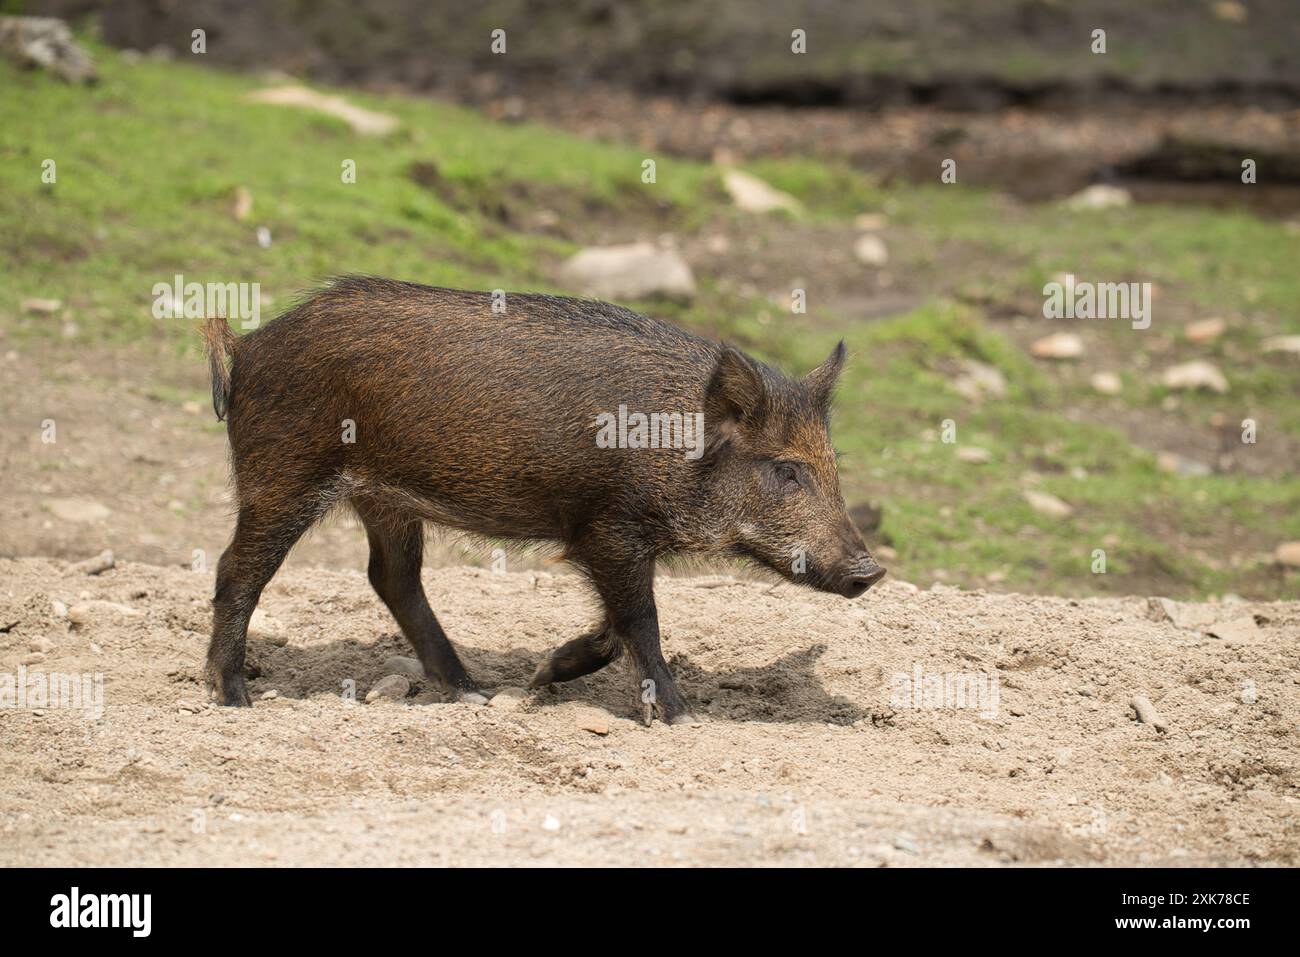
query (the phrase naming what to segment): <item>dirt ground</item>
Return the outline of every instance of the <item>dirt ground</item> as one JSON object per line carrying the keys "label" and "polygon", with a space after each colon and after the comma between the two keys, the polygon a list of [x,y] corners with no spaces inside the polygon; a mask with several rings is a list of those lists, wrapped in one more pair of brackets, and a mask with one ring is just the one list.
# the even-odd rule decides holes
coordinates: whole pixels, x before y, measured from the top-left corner
{"label": "dirt ground", "polygon": [[[363,701],[391,656],[410,653],[361,573],[288,567],[269,585],[261,604],[268,618],[251,647],[253,710],[207,706],[197,675],[207,636],[212,574],[129,563],[92,577],[57,559],[0,560],[0,677],[51,673],[102,676],[102,714],[32,702],[0,710],[0,865],[458,864],[1005,865],[1299,864],[1295,654],[1300,602],[1169,606],[1177,625],[1145,598],[1077,600],[916,588],[889,580],[858,601],[728,578],[664,578],[658,587],[666,652],[701,725],[640,725],[630,674],[617,664],[599,675],[525,696],[514,708],[451,704],[421,680],[404,700]],[[543,653],[589,625],[592,604],[574,575],[443,567],[424,576],[430,599],[479,684],[494,691],[524,685]],[[978,708],[900,698],[899,678],[923,674],[988,677]],[[1148,697],[1168,727],[1138,722],[1128,704],[1134,694]]]}

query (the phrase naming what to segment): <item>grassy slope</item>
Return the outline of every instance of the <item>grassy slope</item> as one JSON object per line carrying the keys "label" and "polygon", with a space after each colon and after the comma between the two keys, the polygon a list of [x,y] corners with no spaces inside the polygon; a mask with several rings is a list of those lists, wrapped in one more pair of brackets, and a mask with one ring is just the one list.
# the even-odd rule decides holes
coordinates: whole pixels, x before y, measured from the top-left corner
{"label": "grassy slope", "polygon": [[[660,223],[683,232],[710,221],[733,221],[709,167],[661,156],[655,186],[640,184],[641,153],[528,126],[500,126],[453,107],[415,99],[348,94],[354,102],[397,114],[403,127],[387,139],[360,140],[335,120],[300,111],[241,103],[258,79],[148,61],[132,65],[100,49],[103,84],[87,92],[0,65],[0,326],[8,338],[54,337],[49,325],[19,317],[18,301],[29,294],[63,298],[91,338],[122,343],[156,340],[181,353],[195,348],[189,324],[153,319],[151,287],[178,272],[202,280],[259,282],[277,301],[329,274],[354,270],[466,287],[551,289],[549,265],[571,248],[560,239],[517,232],[479,207],[508,195],[513,206],[554,206],[556,196],[581,197],[604,215],[632,220],[646,213],[645,189],[652,189]],[[883,537],[897,549],[900,574],[923,583],[939,568],[966,585],[997,581],[1022,590],[1212,592],[1298,596],[1300,580],[1254,560],[1279,540],[1300,538],[1300,481],[1295,476],[1175,478],[1157,471],[1151,454],[1073,410],[1095,401],[1086,388],[1036,364],[976,308],[937,298],[912,313],[865,326],[848,316],[820,317],[815,330],[762,320],[769,304],[742,300],[707,284],[691,307],[646,307],[750,345],[770,359],[806,368],[843,334],[857,357],[844,382],[836,432],[849,499],[873,498],[885,502]],[[998,198],[968,187],[878,189],[864,178],[803,161],[760,164],[760,174],[810,203],[814,216],[832,222],[884,204],[907,234],[898,263],[921,278],[949,268],[934,250],[954,241],[1002,263],[981,292],[1031,299],[1048,276],[1064,270],[1110,278],[1152,278],[1187,305],[1234,317],[1229,335],[1204,351],[1230,373],[1231,396],[1184,398],[1179,415],[1253,415],[1270,428],[1300,435],[1295,365],[1254,356],[1261,334],[1300,330],[1296,238],[1281,226],[1231,214],[1146,207],[1091,214],[1083,228],[1052,207],[1006,209]],[[1012,385],[1008,399],[971,406],[951,391],[948,373],[961,356],[999,366]],[[1064,522],[1033,514],[1020,495],[1026,472],[1042,473],[1041,485],[1077,506]],[[958,421],[960,442],[992,451],[993,463],[971,467],[923,434],[948,418]],[[1128,376],[1122,402],[1159,411],[1164,394],[1153,377]],[[1115,323],[1101,334],[1129,353],[1155,341]],[[256,212],[245,224],[230,217],[231,196],[239,185],[252,191]],[[412,162],[436,162],[443,187],[423,188],[408,175]],[[58,161],[58,185],[39,183],[40,162]],[[268,225],[276,242],[263,251],[253,241],[254,225]],[[1107,549],[1107,575],[1089,573],[1094,548]],[[340,182],[342,160],[357,161],[358,183]]]}
{"label": "grassy slope", "polygon": [[[3,208],[7,250],[21,278],[35,288],[54,287],[82,313],[102,317],[104,333],[125,338],[161,334],[147,307],[152,284],[177,272],[232,281],[260,281],[264,292],[277,297],[339,270],[421,276],[434,283],[511,287],[536,275],[532,263],[553,244],[512,234],[460,209],[412,182],[406,171],[414,160],[437,162],[442,175],[472,193],[497,177],[590,192],[605,202],[638,185],[639,155],[615,149],[590,150],[574,139],[485,123],[453,108],[406,99],[381,104],[403,120],[402,128],[385,140],[354,137],[343,122],[304,111],[242,104],[239,97],[263,84],[252,78],[151,63],[129,66],[101,52],[103,84],[89,93],[4,68],[6,92],[0,105],[5,150]],[[702,170],[665,177],[664,192],[680,203],[702,183]],[[255,198],[254,217],[240,224],[229,215],[234,190],[243,185]],[[58,161],[58,186],[41,186],[35,172],[45,156]],[[264,254],[253,245],[253,224],[269,226],[276,243]],[[341,163],[356,161],[357,183],[342,183]]]}

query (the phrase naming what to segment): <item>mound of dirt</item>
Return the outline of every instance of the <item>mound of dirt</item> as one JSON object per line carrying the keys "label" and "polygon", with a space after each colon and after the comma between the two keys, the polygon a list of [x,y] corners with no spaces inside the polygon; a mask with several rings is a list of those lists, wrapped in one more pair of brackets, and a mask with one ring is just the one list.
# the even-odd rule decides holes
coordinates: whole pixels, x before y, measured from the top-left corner
{"label": "mound of dirt", "polygon": [[[406,700],[363,703],[390,656],[411,653],[360,573],[288,568],[268,586],[251,651],[253,710],[210,707],[198,679],[209,621],[210,574],[128,563],[92,577],[59,560],[0,560],[0,865],[448,864],[1185,864],[1300,863],[1296,761],[1298,603],[1183,605],[1139,599],[1068,599],[916,589],[888,580],[859,601],[723,578],[660,580],[659,595],[666,650],[700,726],[639,725],[632,676],[619,663],[599,675],[485,708],[447,703],[440,691],[416,679]],[[449,568],[425,573],[430,599],[475,678],[488,690],[523,686],[545,652],[591,624],[592,602],[575,576]],[[1165,727],[1138,721],[1129,702],[1146,696]]]}

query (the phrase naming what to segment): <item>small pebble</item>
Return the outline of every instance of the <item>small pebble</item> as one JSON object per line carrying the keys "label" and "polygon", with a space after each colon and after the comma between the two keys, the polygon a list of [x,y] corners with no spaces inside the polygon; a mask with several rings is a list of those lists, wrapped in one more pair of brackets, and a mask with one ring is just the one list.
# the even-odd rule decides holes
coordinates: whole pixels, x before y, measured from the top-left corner
{"label": "small pebble", "polygon": [[383,662],[382,669],[386,674],[402,675],[410,679],[420,680],[425,677],[422,665],[417,659],[405,656],[391,656]]}
{"label": "small pebble", "polygon": [[1153,727],[1159,732],[1163,733],[1168,730],[1168,726],[1148,698],[1144,696],[1134,696],[1130,701],[1130,707],[1136,713],[1138,720]]}
{"label": "small pebble", "polygon": [[140,612],[126,605],[114,602],[92,599],[75,604],[68,609],[68,618],[75,625],[85,625],[102,618],[113,619],[124,619],[137,618],[141,616]]}
{"label": "small pebble", "polygon": [[260,609],[255,609],[250,618],[247,633],[250,638],[265,641],[280,648],[288,644],[288,638],[282,625]]}
{"label": "small pebble", "polygon": [[919,852],[919,847],[911,834],[904,833],[900,833],[894,837],[893,846],[899,850],[914,854]]}
{"label": "small pebble", "polygon": [[524,702],[527,692],[521,688],[510,687],[503,689],[491,698],[488,703],[491,708],[507,711],[517,710]]}
{"label": "small pebble", "polygon": [[94,557],[75,563],[70,568],[71,572],[88,575],[97,575],[114,567],[115,561],[113,552],[109,550],[104,550]]}
{"label": "small pebble", "polygon": [[401,700],[409,694],[411,687],[409,680],[402,675],[386,675],[376,682],[367,694],[365,699],[367,703],[382,699]]}
{"label": "small pebble", "polygon": [[599,735],[608,735],[610,728],[607,714],[598,711],[587,709],[579,713],[576,718],[576,724],[578,728]]}

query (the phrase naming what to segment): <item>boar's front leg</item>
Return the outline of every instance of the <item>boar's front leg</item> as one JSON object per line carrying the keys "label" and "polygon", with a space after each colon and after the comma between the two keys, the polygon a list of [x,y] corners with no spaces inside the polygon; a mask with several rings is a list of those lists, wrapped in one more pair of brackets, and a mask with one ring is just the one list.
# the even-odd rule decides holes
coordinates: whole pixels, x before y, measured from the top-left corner
{"label": "boar's front leg", "polygon": [[645,559],[584,563],[605,607],[610,634],[622,644],[634,669],[645,722],[649,724],[655,712],[665,724],[694,723],[686,702],[677,689],[661,650],[659,626],[653,591],[654,563],[653,556]]}

